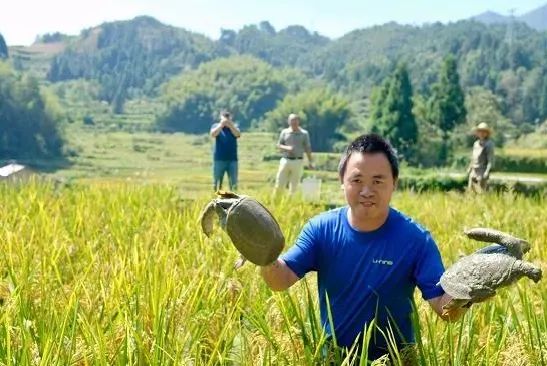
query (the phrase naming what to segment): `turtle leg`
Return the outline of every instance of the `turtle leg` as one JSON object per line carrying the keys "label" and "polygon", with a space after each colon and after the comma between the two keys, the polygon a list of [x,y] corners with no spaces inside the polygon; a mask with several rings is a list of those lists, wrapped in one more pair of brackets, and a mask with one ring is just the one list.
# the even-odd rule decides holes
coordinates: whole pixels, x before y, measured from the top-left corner
{"label": "turtle leg", "polygon": [[216,203],[213,201],[207,204],[207,205],[201,213],[200,216],[200,221],[203,233],[208,237],[212,234],[213,230],[213,223]]}
{"label": "turtle leg", "polygon": [[448,304],[443,305],[442,310],[443,308],[442,316],[447,315],[451,310],[461,308],[470,303],[470,299],[454,299],[454,298],[447,303]]}
{"label": "turtle leg", "polygon": [[478,289],[471,292],[471,295],[473,299],[472,302],[474,303],[478,303],[483,302],[489,299],[495,295],[496,294],[496,290],[489,287],[483,287],[485,288]]}
{"label": "turtle leg", "polygon": [[530,249],[530,243],[524,239],[518,238],[504,232],[489,228],[474,228],[463,231],[471,239],[486,242],[496,243],[505,246],[508,250],[510,254],[518,259],[522,258],[523,254],[527,253]]}

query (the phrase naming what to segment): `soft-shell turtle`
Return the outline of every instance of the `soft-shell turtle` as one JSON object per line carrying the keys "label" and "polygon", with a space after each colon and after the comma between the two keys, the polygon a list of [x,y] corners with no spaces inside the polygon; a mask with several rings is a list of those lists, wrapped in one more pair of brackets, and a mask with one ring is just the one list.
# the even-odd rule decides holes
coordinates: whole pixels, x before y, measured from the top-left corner
{"label": "soft-shell turtle", "polygon": [[[269,264],[276,260],[283,248],[285,240],[282,232],[276,220],[266,207],[256,200],[248,196],[240,195],[231,192],[217,191],[218,197],[207,204],[200,216],[200,220],[203,232],[209,237],[212,233],[215,212],[220,220],[220,225],[227,233],[236,248],[244,258],[255,264],[262,266]],[[237,267],[244,263],[240,262]]]}
{"label": "soft-shell turtle", "polygon": [[461,258],[448,269],[442,276],[439,283],[446,293],[450,295],[453,299],[442,307],[445,313],[452,309],[468,306],[472,303],[480,302],[494,295],[498,288],[510,285],[525,276],[537,283],[542,277],[542,270],[534,264],[521,260],[522,254],[527,252],[530,248],[529,242],[525,241],[496,230],[484,228],[475,228],[464,232],[471,238],[488,242],[497,241],[501,244],[494,244],[481,249],[470,255]]}

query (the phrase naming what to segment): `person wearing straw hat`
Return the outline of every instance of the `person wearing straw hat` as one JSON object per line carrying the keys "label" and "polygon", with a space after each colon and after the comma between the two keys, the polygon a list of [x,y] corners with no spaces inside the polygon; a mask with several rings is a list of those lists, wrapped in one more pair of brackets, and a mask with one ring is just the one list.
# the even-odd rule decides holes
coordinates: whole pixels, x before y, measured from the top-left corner
{"label": "person wearing straw hat", "polygon": [[474,132],[478,139],[474,143],[472,152],[471,161],[467,170],[468,176],[468,190],[478,193],[484,192],[487,188],[488,181],[494,161],[494,143],[490,138],[492,131],[487,123],[481,122],[475,127]]}

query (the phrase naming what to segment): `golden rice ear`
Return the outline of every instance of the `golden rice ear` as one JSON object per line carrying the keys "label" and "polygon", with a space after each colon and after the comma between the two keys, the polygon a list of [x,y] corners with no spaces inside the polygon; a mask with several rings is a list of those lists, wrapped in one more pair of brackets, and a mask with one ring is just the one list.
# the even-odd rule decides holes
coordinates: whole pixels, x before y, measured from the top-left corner
{"label": "golden rice ear", "polygon": [[213,231],[213,222],[215,218],[215,202],[213,201],[207,204],[201,213],[199,219],[203,233],[208,237],[210,237]]}

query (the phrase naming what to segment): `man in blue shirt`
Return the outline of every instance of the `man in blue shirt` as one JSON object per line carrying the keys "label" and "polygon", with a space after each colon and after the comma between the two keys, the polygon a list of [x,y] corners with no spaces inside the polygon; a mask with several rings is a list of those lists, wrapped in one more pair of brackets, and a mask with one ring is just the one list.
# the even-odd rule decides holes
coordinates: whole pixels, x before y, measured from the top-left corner
{"label": "man in blue shirt", "polygon": [[[368,350],[369,359],[376,359],[389,352],[385,335],[391,334],[399,349],[414,343],[414,332],[411,320],[413,292],[416,286],[420,289],[423,298],[428,301],[435,312],[445,320],[456,321],[465,310],[456,310],[443,314],[442,306],[452,299],[437,284],[444,270],[439,251],[429,232],[399,211],[389,206],[391,197],[396,187],[399,170],[396,154],[387,141],[375,134],[362,135],[350,144],[340,161],[339,174],[347,205],[321,214],[311,219],[304,227],[296,241],[295,245],[273,263],[261,268],[261,274],[268,286],[275,291],[285,290],[311,271],[317,272],[321,321],[327,333],[340,347],[351,348],[356,342],[361,342],[367,327],[374,321],[375,326]],[[330,325],[328,310],[329,304],[334,330]]]}
{"label": "man in blue shirt", "polygon": [[222,111],[220,117],[220,122],[212,125],[210,132],[211,137],[215,138],[213,157],[213,174],[214,192],[222,188],[223,179],[225,172],[228,176],[229,182],[229,189],[233,191],[237,190],[238,176],[238,165],[237,140],[241,134],[239,128],[231,119],[231,114],[227,111]]}

